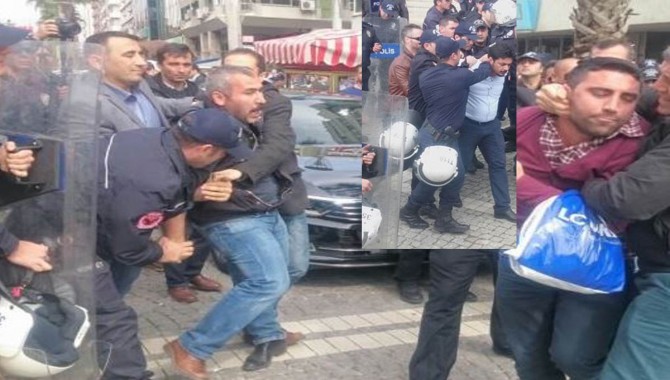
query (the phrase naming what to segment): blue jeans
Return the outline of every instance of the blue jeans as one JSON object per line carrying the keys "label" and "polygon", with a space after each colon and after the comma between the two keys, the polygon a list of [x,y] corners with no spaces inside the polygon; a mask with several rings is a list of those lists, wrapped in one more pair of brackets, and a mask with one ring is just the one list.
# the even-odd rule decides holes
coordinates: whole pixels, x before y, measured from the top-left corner
{"label": "blue jeans", "polygon": [[668,318],[668,305],[670,305],[670,273],[640,274],[635,280],[640,293],[629,306],[622,319],[612,348],[605,363],[600,380],[623,380],[634,379],[647,380],[666,379],[670,371],[670,318]]}
{"label": "blue jeans", "polygon": [[608,294],[586,295],[557,289],[542,285],[517,275],[510,267],[509,258],[502,256],[499,262],[499,270],[495,292],[496,305],[506,334],[508,344],[513,352],[517,374],[521,380],[564,380],[566,375],[575,380],[594,380],[598,378],[616,331],[618,324],[627,304],[628,296],[626,292]]}
{"label": "blue jeans", "polygon": [[216,260],[226,260],[234,286],[221,300],[217,302],[195,327],[183,333],[180,337],[181,345],[193,355],[201,359],[207,359],[216,351],[222,348],[229,339],[246,327],[252,338],[255,345],[285,338],[278,321],[277,304],[290,285],[290,281],[287,268],[288,252],[288,238],[286,225],[276,211],[268,213],[240,217],[202,226],[201,232],[208,240],[214,249],[213,254]]}
{"label": "blue jeans", "polygon": [[494,211],[506,211],[510,206],[510,202],[508,178],[506,171],[505,145],[500,122],[498,119],[485,123],[481,123],[465,118],[463,126],[460,130],[460,136],[458,140],[461,154],[466,158],[472,157],[477,146],[479,148],[485,160],[489,167],[489,179],[492,193],[495,205],[494,206]]}
{"label": "blue jeans", "polygon": [[301,279],[307,272],[309,268],[310,248],[310,244],[307,219],[305,211],[303,213],[295,215],[282,215],[288,231],[289,241],[289,255],[288,268],[290,279],[292,285]]}
{"label": "blue jeans", "polygon": [[134,282],[135,282],[140,275],[142,268],[138,266],[132,266],[121,263],[117,261],[113,261],[109,263],[110,269],[114,283],[121,298],[124,298],[130,291]]}
{"label": "blue jeans", "polygon": [[[439,205],[442,207],[452,207],[460,202],[460,192],[464,183],[464,166],[462,160],[462,156],[459,150],[459,145],[456,141],[449,146],[455,149],[458,153],[457,165],[458,171],[458,175],[450,182],[446,185],[440,188],[439,198]],[[417,206],[425,205],[434,203],[434,195],[435,191],[438,187],[431,186],[419,180],[416,186],[411,192],[409,198],[409,202]],[[422,149],[432,146],[439,145],[446,145],[448,144],[436,142],[431,134],[425,126],[419,132],[419,144]]]}

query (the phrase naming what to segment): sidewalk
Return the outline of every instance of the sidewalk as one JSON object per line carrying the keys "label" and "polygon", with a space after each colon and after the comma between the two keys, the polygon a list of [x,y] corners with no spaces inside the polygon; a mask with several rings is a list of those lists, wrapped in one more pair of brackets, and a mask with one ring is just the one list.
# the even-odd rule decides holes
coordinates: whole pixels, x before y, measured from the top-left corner
{"label": "sidewalk", "polygon": [[[276,358],[268,369],[250,373],[240,370],[242,363],[252,349],[236,338],[207,363],[212,379],[284,379],[289,380],[407,379],[407,367],[416,343],[422,308],[402,302],[398,299],[390,268],[373,268],[356,270],[326,270],[310,272],[303,282],[294,287],[281,303],[280,316],[283,326],[289,330],[306,333],[306,339],[297,345],[289,348],[288,353]],[[163,274],[150,270],[144,270],[128,300],[139,314],[140,335],[151,370],[155,372],[155,379],[178,379],[171,369],[169,360],[162,350],[164,344],[195,323],[207,312],[209,305],[222,295],[217,293],[198,293],[201,302],[189,305],[178,304],[167,297]],[[493,355],[488,336],[492,291],[490,276],[478,276],[472,289],[479,297],[479,302],[465,304],[458,360],[449,379],[466,380],[515,379],[513,364],[509,359]],[[229,279],[208,264],[204,273],[224,282],[227,290],[230,286]]]}

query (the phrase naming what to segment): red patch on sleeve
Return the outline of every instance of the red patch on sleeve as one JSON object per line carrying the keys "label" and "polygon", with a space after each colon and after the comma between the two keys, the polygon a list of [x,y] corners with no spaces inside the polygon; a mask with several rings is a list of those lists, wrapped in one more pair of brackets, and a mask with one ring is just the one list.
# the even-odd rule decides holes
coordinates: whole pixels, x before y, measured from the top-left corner
{"label": "red patch on sleeve", "polygon": [[153,229],[159,226],[164,219],[163,213],[159,212],[150,212],[140,217],[136,225],[137,228],[142,229]]}

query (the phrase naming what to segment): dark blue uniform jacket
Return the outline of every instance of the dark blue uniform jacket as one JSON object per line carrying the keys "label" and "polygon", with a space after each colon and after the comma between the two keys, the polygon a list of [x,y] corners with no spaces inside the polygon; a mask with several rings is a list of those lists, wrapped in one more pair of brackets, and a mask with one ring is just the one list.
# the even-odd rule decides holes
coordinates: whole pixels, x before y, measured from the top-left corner
{"label": "dark blue uniform jacket", "polygon": [[187,165],[172,132],[162,128],[146,128],[119,132],[104,140],[100,148],[101,158],[98,185],[98,203],[97,252],[100,257],[108,261],[116,260],[124,264],[140,266],[158,261],[163,253],[161,247],[150,239],[152,231],[163,221],[185,211],[196,183],[194,175]]}
{"label": "dark blue uniform jacket", "polygon": [[482,63],[477,70],[471,71],[466,68],[452,66],[441,62],[437,67],[425,71],[419,78],[420,86],[426,105],[426,116],[434,129],[441,130],[449,126],[455,130],[459,129],[463,123],[470,86],[483,80],[491,74],[491,67],[489,63]]}

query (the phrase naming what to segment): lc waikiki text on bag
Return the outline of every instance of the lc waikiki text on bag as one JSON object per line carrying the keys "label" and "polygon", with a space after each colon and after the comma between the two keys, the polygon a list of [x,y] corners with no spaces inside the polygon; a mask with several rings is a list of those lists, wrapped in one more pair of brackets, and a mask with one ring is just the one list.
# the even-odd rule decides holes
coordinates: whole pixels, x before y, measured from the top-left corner
{"label": "lc waikiki text on bag", "polygon": [[512,269],[519,275],[544,285],[585,294],[599,294],[623,291],[626,279],[625,263],[622,244],[616,234],[612,232],[603,219],[587,206],[578,191],[570,190],[556,196],[552,197],[539,204],[524,223],[519,234],[517,247],[504,252],[509,258]]}

